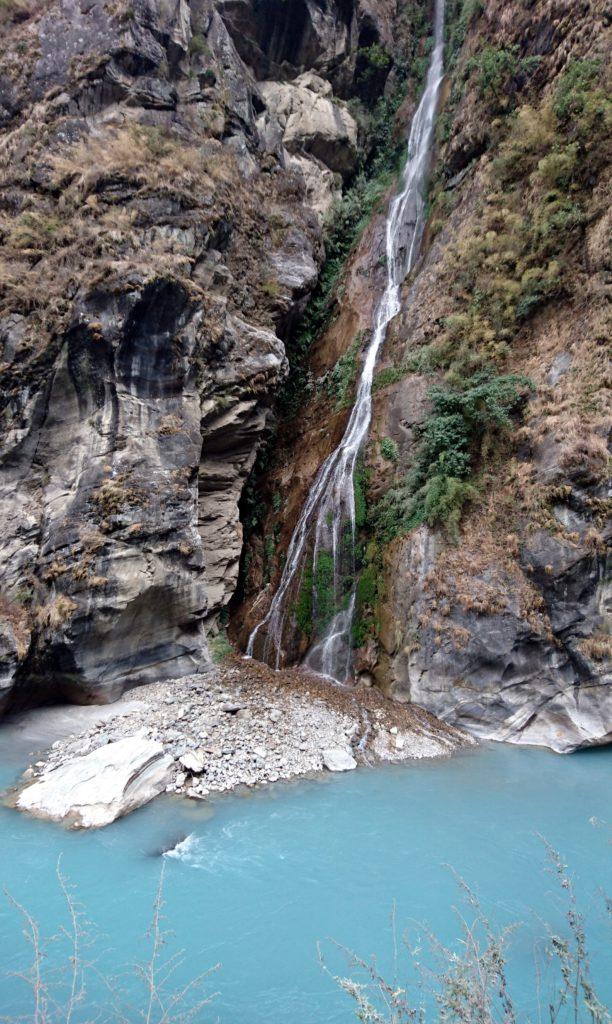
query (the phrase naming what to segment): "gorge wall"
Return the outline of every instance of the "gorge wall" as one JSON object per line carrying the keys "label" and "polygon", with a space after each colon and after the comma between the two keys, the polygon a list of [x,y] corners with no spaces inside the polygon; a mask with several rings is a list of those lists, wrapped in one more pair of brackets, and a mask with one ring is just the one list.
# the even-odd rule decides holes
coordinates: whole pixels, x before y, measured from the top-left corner
{"label": "gorge wall", "polygon": [[[403,311],[392,326],[376,380],[373,432],[356,484],[356,501],[361,510],[359,606],[354,633],[356,675],[379,684],[399,700],[414,702],[483,737],[548,745],[561,752],[609,741],[612,733],[608,494],[609,382],[609,169],[606,161],[611,108],[606,98],[606,54],[610,36],[605,4],[489,2],[448,4],[446,93],[438,121],[437,149],[429,192],[429,229],[421,262],[405,286]],[[269,512],[252,538],[249,567],[254,595],[245,610],[258,622],[266,608],[278,566],[277,544],[266,546],[266,538],[280,538],[281,553],[315,468],[337,440],[356,375],[361,334],[371,327],[371,294],[381,284],[375,263],[382,252],[381,223],[375,217],[344,275],[339,302],[330,306],[328,326],[311,355],[312,398],[276,449],[267,478]],[[286,636],[287,659],[304,652],[317,629],[317,609],[296,607],[296,637]]]}
{"label": "gorge wall", "polygon": [[[240,644],[269,607],[292,529],[316,471],[342,434],[374,306],[384,284],[383,211],[427,62],[429,5],[389,0],[60,0],[9,0],[0,10],[5,45],[0,60],[0,523],[0,707],[9,708],[62,696],[75,701],[112,700],[126,685],[185,674],[209,664],[208,640],[232,607],[230,633]],[[404,287],[404,308],[391,327],[375,384],[374,423],[357,479],[359,586],[354,640],[356,675],[481,735],[566,749],[609,741],[612,729],[608,592],[606,588],[608,437],[609,180],[605,153],[611,118],[604,92],[610,21],[603,0],[448,0],[447,75],[428,200],[429,222],[421,261]],[[288,663],[305,654],[313,634],[312,607],[297,607],[285,648]]]}
{"label": "gorge wall", "polygon": [[363,135],[342,98],[358,88],[360,48],[391,37],[391,3],[274,1],[268,3],[146,0],[106,3],[9,0],[0,13],[5,44],[0,62],[0,239],[3,245],[0,296],[1,451],[0,456],[0,704],[18,705],[60,696],[79,701],[112,699],[127,684],[189,672],[208,662],[206,635],[236,588],[242,541],[238,501],[270,414],[276,387],[288,370],[284,343],[316,280],[322,256],[322,216],[355,166]]}

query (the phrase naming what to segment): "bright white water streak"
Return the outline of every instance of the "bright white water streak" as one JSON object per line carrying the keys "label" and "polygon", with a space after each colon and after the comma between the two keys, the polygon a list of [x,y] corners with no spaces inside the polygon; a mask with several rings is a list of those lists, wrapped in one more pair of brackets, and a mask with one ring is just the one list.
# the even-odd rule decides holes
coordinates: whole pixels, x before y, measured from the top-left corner
{"label": "bright white water streak", "polygon": [[[333,562],[333,589],[337,607],[342,599],[342,572],[354,570],[355,509],[353,480],[356,462],[370,428],[372,405],[372,386],[375,364],[389,324],[401,309],[400,288],[418,256],[424,225],[424,205],[423,190],[428,170],[439,89],[443,74],[443,40],[444,0],[436,0],[434,44],[424,92],[411,124],[407,159],[399,191],[391,202],[386,224],[387,283],[376,312],[373,334],[365,355],[354,406],[341,442],[320,467],[291,539],[280,583],[266,616],[251,633],[246,651],[248,658],[253,656],[258,635],[263,629],[265,637],[261,658],[279,668],[281,663],[283,632],[292,597],[302,580],[305,560],[312,543],[314,566],[322,552],[328,552]],[[345,607],[336,613],[327,627],[325,634],[308,652],[305,663],[310,668],[338,682],[345,682],[351,674],[351,633],[356,594],[354,582],[352,591],[344,600]]]}

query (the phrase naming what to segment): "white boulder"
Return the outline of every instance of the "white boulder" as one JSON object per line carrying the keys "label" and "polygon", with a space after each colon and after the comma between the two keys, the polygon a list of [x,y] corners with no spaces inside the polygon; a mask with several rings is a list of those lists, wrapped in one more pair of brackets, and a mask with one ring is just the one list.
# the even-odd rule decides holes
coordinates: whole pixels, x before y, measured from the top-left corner
{"label": "white boulder", "polygon": [[357,767],[357,763],[352,754],[349,750],[341,748],[330,748],[323,751],[322,754],[324,767],[331,771],[338,772],[352,770]]}
{"label": "white boulder", "polygon": [[205,759],[204,754],[200,751],[188,751],[179,758],[179,762],[186,771],[192,774],[199,774],[203,772],[205,768]]}
{"label": "white boulder", "polygon": [[76,757],[54,769],[47,771],[35,782],[20,793],[17,800],[17,807],[39,816],[85,828],[105,826],[121,816],[143,805],[165,790],[171,779],[172,758],[165,753],[161,744],[141,737],[131,737],[107,744],[83,756]]}

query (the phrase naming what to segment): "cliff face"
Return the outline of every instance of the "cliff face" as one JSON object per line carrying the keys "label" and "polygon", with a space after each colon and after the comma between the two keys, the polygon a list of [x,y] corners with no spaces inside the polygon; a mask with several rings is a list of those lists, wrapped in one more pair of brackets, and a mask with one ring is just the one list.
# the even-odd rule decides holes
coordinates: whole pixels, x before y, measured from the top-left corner
{"label": "cliff face", "polygon": [[[560,752],[609,741],[612,734],[607,495],[609,386],[605,344],[609,334],[609,170],[605,162],[611,110],[605,98],[605,58],[609,28],[604,4],[467,2],[447,5],[447,80],[429,196],[430,221],[421,262],[404,288],[404,311],[393,324],[375,383],[374,423],[355,493],[364,504],[359,545],[360,575],[355,641],[355,674],[372,679],[400,701],[411,701],[484,737],[547,745]],[[270,500],[281,493],[287,506],[269,511],[260,533],[252,537],[250,562],[253,621],[260,619],[274,585],[274,566],[265,568],[265,537],[278,536],[283,544],[316,468],[337,439],[339,411],[324,419],[326,385],[344,364],[335,362],[368,321],[381,247],[375,219],[343,278],[338,318],[316,344],[311,361],[315,397],[287,429],[264,483]],[[308,641],[297,641],[286,638],[289,656]],[[290,477],[298,493],[286,495]],[[260,584],[273,575],[267,592]]]}
{"label": "cliff face", "polygon": [[[0,708],[62,696],[78,701],[110,700],[129,684],[185,674],[208,664],[207,638],[234,595],[233,633],[241,642],[269,606],[293,527],[319,465],[342,435],[377,298],[383,288],[384,212],[393,182],[385,176],[410,117],[427,62],[427,6],[383,0],[146,0],[101,3],[9,0],[0,11],[6,42],[0,62],[0,419]],[[610,120],[605,77],[609,21],[604,2],[448,0],[446,78],[429,193],[429,221],[421,261],[405,285],[403,311],[392,325],[377,376],[371,437],[356,482],[359,526],[355,674],[482,736],[568,749],[609,741],[612,725],[606,565],[607,388],[609,180],[605,157]],[[316,627],[297,607],[286,643],[287,662],[300,660]],[[323,226],[334,210],[324,265]]]}
{"label": "cliff face", "polygon": [[[480,735],[515,742],[542,743],[560,751],[610,741],[612,734],[608,492],[609,380],[605,351],[609,330],[609,256],[604,239],[610,235],[609,174],[605,151],[611,119],[602,72],[608,37],[604,4],[504,4],[491,1],[473,13],[451,80],[434,184],[432,223],[440,229],[406,298],[406,307],[386,356],[396,366],[437,364],[446,373],[447,393],[473,391],[479,369],[494,367],[497,374],[526,374],[532,391],[501,434],[482,415],[471,449],[475,495],[468,497],[459,533],[448,541],[452,507],[395,541],[383,554],[384,595],[380,607],[380,651],[375,673],[390,691]],[[427,374],[411,373],[378,394],[375,433],[396,440],[399,460],[385,471],[393,486],[422,458],[423,448],[454,408],[437,406],[435,422],[426,394]]]}
{"label": "cliff face", "polygon": [[356,162],[359,130],[350,112],[332,93],[351,95],[360,47],[389,33],[391,3],[231,2],[140,0],[134,3],[42,2],[14,0],[2,6],[3,53],[0,59],[0,239],[3,247],[0,298],[1,449],[0,457],[0,707],[62,695],[77,701],[112,699],[127,684],[183,674],[207,663],[206,634],[235,590],[242,540],[238,501],[269,416],[276,388],[287,371],[284,342],[315,283],[322,254],[321,218]]}

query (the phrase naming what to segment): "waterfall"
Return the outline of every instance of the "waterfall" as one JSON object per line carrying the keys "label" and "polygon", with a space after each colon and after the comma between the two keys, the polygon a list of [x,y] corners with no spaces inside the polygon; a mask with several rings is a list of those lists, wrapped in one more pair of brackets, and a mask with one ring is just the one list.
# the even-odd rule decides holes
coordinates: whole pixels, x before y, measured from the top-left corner
{"label": "waterfall", "polygon": [[411,125],[406,163],[398,192],[391,201],[386,224],[386,286],[376,310],[373,333],[365,354],[354,405],[342,441],[322,464],[316,476],[291,539],[280,583],[267,614],[251,633],[246,654],[253,658],[260,631],[265,635],[260,657],[278,669],[283,658],[282,639],[287,616],[293,609],[297,592],[312,579],[312,616],[322,624],[323,635],[308,651],[304,664],[317,672],[343,684],[350,677],[352,649],[351,637],[356,595],[354,546],[356,529],[354,475],[357,459],[369,432],[372,409],[372,385],[376,361],[390,322],[400,310],[400,288],[418,256],[424,225],[424,204],[423,191],[429,164],[439,89],[443,74],[444,0],[435,0],[434,44],[424,91]]}

